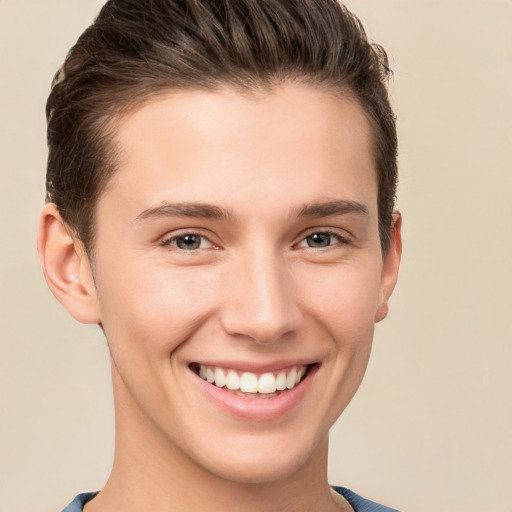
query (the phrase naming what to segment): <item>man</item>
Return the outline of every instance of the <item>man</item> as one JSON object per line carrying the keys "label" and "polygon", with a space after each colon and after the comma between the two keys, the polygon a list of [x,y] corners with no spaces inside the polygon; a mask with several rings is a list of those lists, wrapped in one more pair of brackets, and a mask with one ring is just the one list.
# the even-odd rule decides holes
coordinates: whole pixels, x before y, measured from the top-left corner
{"label": "man", "polygon": [[400,216],[392,211],[396,185],[396,132],[384,82],[388,71],[384,51],[369,44],[358,20],[334,0],[187,0],[110,0],[71,51],[56,79],[47,106],[49,151],[46,205],[41,215],[39,249],[47,282],[55,296],[77,320],[102,326],[111,354],[116,420],[116,447],[112,473],[101,493],[79,495],[65,512],[238,510],[243,511],[390,511],[343,488],[331,488],[327,481],[328,431],[358,389],[369,357],[375,323],[387,316],[387,303],[396,282],[401,249]]}

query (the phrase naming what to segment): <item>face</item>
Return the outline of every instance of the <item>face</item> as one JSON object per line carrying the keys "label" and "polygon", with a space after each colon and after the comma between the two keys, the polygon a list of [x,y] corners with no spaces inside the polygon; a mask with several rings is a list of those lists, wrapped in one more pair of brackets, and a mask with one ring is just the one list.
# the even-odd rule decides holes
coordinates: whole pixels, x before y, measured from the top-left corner
{"label": "face", "polygon": [[385,315],[387,299],[395,283],[398,261],[397,231],[389,254],[382,256],[378,231],[376,168],[371,154],[369,125],[358,105],[312,87],[287,84],[273,90],[243,96],[229,89],[216,92],[174,92],[150,101],[122,120],[117,130],[120,168],[98,202],[94,262],[98,312],[111,350],[118,428],[122,439],[137,439],[150,452],[179,454],[191,464],[226,479],[245,482],[268,481],[286,477],[305,465],[324,446],[330,426],[349,403],[360,383],[368,361],[375,322]]}

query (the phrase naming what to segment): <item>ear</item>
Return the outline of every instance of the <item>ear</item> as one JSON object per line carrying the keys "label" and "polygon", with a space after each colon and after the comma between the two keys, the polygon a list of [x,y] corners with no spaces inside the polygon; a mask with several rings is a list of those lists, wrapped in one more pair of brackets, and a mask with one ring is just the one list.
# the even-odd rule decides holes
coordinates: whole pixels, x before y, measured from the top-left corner
{"label": "ear", "polygon": [[46,281],[51,291],[59,301],[74,318],[83,323],[100,324],[100,318],[96,289],[89,260],[83,244],[70,235],[63,220],[60,215],[55,204],[47,203],[41,212],[38,236],[38,251]]}
{"label": "ear", "polygon": [[375,322],[379,322],[387,316],[389,308],[388,302],[397,282],[399,266],[401,257],[402,249],[401,232],[402,218],[400,212],[393,212],[393,224],[391,230],[391,239],[389,248],[383,259],[383,265],[381,277],[381,289],[379,302],[375,318]]}

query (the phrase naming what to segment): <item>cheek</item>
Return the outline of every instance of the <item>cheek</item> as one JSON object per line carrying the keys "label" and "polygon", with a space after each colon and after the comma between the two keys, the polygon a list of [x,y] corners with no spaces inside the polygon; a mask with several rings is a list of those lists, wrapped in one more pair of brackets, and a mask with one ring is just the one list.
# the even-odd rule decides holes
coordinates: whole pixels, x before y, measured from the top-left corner
{"label": "cheek", "polygon": [[103,326],[112,349],[118,351],[121,344],[123,351],[133,350],[146,352],[148,356],[167,359],[170,353],[191,335],[195,329],[214,308],[213,277],[196,270],[161,266],[138,265],[135,260],[128,265],[117,264],[115,269],[103,273],[104,279],[99,279],[98,287]]}
{"label": "cheek", "polygon": [[380,295],[380,268],[379,264],[365,265],[355,262],[334,267],[317,268],[314,272],[309,272],[309,282],[313,284],[302,290],[305,303],[315,317],[322,320],[336,334],[343,332],[347,341],[357,338],[361,336],[366,337],[368,328],[373,333],[374,318]]}

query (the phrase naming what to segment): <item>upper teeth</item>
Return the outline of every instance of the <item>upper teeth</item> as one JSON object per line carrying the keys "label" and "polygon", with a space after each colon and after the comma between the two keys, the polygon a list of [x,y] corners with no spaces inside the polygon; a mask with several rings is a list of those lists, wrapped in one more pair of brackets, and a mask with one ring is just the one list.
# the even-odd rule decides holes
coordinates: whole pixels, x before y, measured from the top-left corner
{"label": "upper teeth", "polygon": [[225,387],[230,390],[238,390],[249,393],[259,393],[268,394],[287,389],[292,389],[299,383],[307,370],[307,366],[302,366],[294,367],[274,373],[269,372],[258,375],[251,372],[239,372],[235,370],[216,367],[206,366],[201,364],[199,373],[200,377],[219,387]]}

